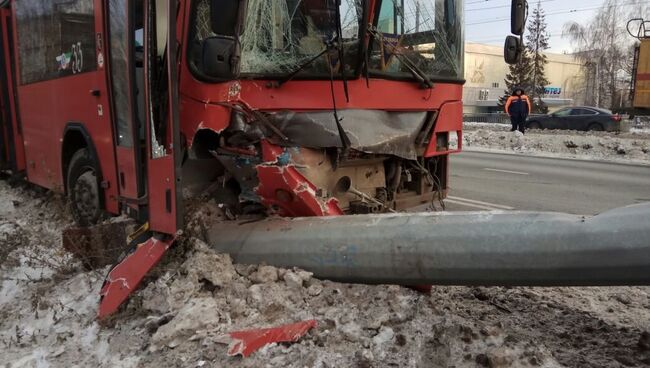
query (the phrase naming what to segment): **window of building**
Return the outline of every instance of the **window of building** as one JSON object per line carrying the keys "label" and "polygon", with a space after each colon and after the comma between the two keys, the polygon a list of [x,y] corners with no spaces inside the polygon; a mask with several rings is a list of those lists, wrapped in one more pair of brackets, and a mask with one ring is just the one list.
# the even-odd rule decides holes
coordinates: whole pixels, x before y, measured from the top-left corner
{"label": "window of building", "polygon": [[52,0],[48,1],[34,0],[15,1],[16,12],[20,76],[21,84],[28,84],[81,73],[96,70],[95,16],[93,0]]}
{"label": "window of building", "polygon": [[499,84],[500,86],[499,82],[493,82],[492,84],[492,88],[499,88]]}

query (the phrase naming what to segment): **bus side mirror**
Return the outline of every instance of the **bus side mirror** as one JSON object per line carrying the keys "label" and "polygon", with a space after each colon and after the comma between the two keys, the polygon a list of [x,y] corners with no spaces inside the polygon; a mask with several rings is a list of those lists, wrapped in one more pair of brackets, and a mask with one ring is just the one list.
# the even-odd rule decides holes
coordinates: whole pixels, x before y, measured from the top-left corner
{"label": "bus side mirror", "polygon": [[243,33],[242,25],[244,20],[247,4],[247,0],[211,0],[211,10],[210,19],[212,31],[217,35],[222,36],[237,37]]}
{"label": "bus side mirror", "polygon": [[518,37],[510,35],[506,37],[504,48],[504,59],[507,64],[516,64],[519,60],[521,56],[522,50],[520,40]]}
{"label": "bus side mirror", "polygon": [[512,0],[511,7],[511,33],[520,36],[523,34],[525,26],[527,15],[528,5],[526,0]]}
{"label": "bus side mirror", "polygon": [[225,37],[215,36],[203,40],[202,45],[201,66],[202,64],[201,72],[206,76],[215,81],[225,81],[239,78],[239,44],[237,40],[231,37]]}

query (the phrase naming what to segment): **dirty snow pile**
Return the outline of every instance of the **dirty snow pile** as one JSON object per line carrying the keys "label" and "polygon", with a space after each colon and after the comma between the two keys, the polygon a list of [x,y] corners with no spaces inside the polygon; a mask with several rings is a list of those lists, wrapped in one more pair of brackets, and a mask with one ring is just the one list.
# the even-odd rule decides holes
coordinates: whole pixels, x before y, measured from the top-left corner
{"label": "dirty snow pile", "polygon": [[527,130],[525,135],[519,132],[510,132],[510,125],[485,123],[464,123],[463,140],[463,149],[469,151],[488,151],[518,153],[552,157],[563,157],[645,164],[650,163],[650,132],[643,129],[632,129],[628,132],[591,132],[556,130]]}
{"label": "dirty snow pile", "polygon": [[[229,256],[216,253],[198,238],[187,238],[171,251],[119,314],[102,325],[95,320],[99,291],[106,269],[86,271],[60,249],[60,230],[71,223],[60,198],[28,187],[12,188],[0,180],[0,314],[0,366],[5,367],[277,367],[431,367],[442,366],[473,367],[645,366],[650,365],[650,287],[590,288],[516,288],[434,287],[430,295],[399,286],[347,285],[313,278],[309,272],[259,265],[234,265]],[[222,336],[230,331],[271,327],[311,319],[317,320],[318,326],[294,343],[270,344],[247,358],[227,356]]]}

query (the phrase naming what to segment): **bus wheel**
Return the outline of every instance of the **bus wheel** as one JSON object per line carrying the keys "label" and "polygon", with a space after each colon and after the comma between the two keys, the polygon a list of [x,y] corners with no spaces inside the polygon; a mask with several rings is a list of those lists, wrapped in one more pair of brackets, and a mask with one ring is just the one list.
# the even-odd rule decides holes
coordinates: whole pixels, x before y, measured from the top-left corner
{"label": "bus wheel", "polygon": [[71,158],[68,166],[67,183],[68,193],[71,203],[72,213],[75,220],[80,226],[89,226],[97,223],[101,220],[103,213],[100,196],[101,192],[97,173],[99,172],[98,166],[90,155],[88,149],[84,148],[77,151]]}

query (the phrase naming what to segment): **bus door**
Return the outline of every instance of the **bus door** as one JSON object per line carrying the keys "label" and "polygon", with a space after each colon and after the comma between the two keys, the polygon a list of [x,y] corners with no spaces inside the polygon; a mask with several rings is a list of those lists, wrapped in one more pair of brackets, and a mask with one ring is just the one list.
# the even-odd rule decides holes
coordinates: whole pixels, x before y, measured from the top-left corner
{"label": "bus door", "polygon": [[151,230],[169,234],[173,234],[182,227],[181,172],[182,156],[179,120],[178,61],[179,45],[176,34],[179,9],[177,0],[145,0],[144,44],[145,50],[145,98],[147,106],[145,110],[148,176],[147,189],[149,196],[149,221]]}
{"label": "bus door", "polygon": [[136,15],[142,15],[142,1],[116,0],[110,0],[105,3],[104,13],[105,25],[107,29],[108,73],[108,80],[111,97],[111,118],[114,134],[115,156],[117,171],[117,183],[122,210],[133,216],[137,214],[138,219],[145,220],[146,213],[145,170],[143,157],[144,135],[140,127],[143,126],[144,96],[142,85],[138,80],[143,81],[143,67],[142,60],[138,60],[138,51],[142,47],[138,43],[136,35],[141,38],[142,20]]}
{"label": "bus door", "polygon": [[[182,213],[180,197],[180,167],[181,163],[178,106],[178,75],[176,27],[177,0],[144,0],[144,45],[143,49],[144,79],[143,87],[145,108],[144,121],[145,149],[143,155],[147,170],[146,181],[149,229],[154,233],[150,238],[137,246],[132,253],[111,269],[100,292],[101,297],[98,315],[100,319],[117,311],[119,307],[137,287],[149,270],[157,264],[174,241],[177,230],[182,226]],[[110,4],[120,0],[109,0]]]}
{"label": "bus door", "polygon": [[138,217],[141,221],[148,221],[150,230],[174,235],[180,225],[181,212],[177,207],[180,196],[180,140],[178,110],[178,75],[176,59],[177,51],[175,17],[169,17],[169,7],[175,10],[170,14],[177,14],[176,0],[108,0],[106,4],[110,66],[109,76],[113,103],[112,109],[115,134],[115,147],[120,197],[127,212],[139,208]]}

